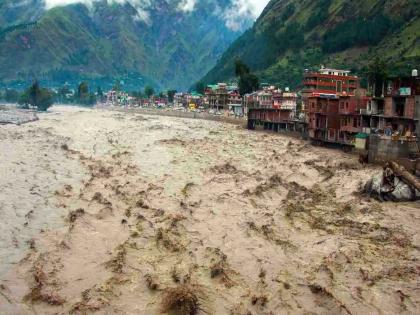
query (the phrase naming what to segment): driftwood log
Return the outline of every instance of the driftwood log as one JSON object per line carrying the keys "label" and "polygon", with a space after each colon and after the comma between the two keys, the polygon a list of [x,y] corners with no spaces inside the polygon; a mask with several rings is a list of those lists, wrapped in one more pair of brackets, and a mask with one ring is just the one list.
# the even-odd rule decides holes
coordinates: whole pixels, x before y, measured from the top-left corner
{"label": "driftwood log", "polygon": [[395,162],[390,162],[390,165],[395,175],[402,179],[406,184],[419,191],[420,191],[420,180],[414,175],[409,172],[402,166]]}

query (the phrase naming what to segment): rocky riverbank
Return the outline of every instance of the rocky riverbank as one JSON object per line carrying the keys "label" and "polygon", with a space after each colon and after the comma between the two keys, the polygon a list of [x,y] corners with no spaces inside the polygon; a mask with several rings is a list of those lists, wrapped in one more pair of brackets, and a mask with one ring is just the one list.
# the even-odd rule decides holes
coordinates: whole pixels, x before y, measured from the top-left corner
{"label": "rocky riverbank", "polygon": [[0,246],[0,314],[184,314],[378,314],[416,313],[420,306],[419,288],[420,208],[418,203],[380,203],[361,194],[364,183],[382,169],[358,164],[357,158],[337,151],[311,146],[305,142],[280,135],[251,132],[240,126],[203,120],[185,119],[123,112],[54,107],[36,122],[19,126],[9,125],[0,127],[1,174],[0,181],[0,220],[2,235]]}

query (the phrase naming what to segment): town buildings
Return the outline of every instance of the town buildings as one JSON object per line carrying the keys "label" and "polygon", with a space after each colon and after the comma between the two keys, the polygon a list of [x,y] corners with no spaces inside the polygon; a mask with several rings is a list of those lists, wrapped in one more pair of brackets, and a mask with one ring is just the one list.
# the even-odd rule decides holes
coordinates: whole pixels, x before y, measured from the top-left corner
{"label": "town buildings", "polygon": [[[248,129],[254,129],[261,125],[264,129],[276,131],[284,130],[291,131],[300,131],[300,135],[317,144],[324,144],[340,146],[349,149],[353,148],[369,152],[369,160],[374,161],[405,156],[413,156],[412,143],[417,144],[420,131],[420,82],[417,71],[413,71],[412,77],[396,77],[387,79],[383,85],[381,95],[374,95],[373,90],[360,88],[360,79],[346,70],[322,68],[317,71],[305,71],[301,93],[302,104],[298,111],[296,106],[299,99],[296,93],[292,93],[287,90],[283,91],[266,86],[260,91],[244,96],[244,102],[248,107]],[[416,154],[420,155],[418,145],[415,145]]]}

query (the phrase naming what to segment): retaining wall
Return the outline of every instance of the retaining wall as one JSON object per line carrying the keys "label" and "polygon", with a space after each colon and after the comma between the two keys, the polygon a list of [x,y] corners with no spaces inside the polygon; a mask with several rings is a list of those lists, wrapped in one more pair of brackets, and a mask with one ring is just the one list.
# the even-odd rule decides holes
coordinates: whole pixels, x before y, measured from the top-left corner
{"label": "retaining wall", "polygon": [[369,139],[369,143],[368,154],[369,163],[379,163],[393,160],[397,160],[403,158],[409,158],[412,150],[413,143],[406,141],[399,141],[388,139],[382,138],[376,135],[370,135]]}

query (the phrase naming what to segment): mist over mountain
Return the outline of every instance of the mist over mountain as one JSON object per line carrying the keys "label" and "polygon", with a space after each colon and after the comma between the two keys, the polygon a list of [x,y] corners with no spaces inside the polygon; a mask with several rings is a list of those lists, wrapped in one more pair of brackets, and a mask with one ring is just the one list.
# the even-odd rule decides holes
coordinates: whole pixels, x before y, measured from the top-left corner
{"label": "mist over mountain", "polygon": [[255,1],[247,0],[83,0],[22,0],[14,1],[6,0],[0,2],[0,83],[9,85],[24,84],[36,78],[51,86],[87,80],[96,85],[110,86],[116,80],[122,81],[126,88],[140,88],[146,84],[150,84],[160,89],[172,88],[179,89],[186,89],[211,69],[227,47],[251,25],[260,7],[254,5]]}

